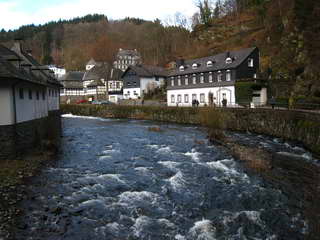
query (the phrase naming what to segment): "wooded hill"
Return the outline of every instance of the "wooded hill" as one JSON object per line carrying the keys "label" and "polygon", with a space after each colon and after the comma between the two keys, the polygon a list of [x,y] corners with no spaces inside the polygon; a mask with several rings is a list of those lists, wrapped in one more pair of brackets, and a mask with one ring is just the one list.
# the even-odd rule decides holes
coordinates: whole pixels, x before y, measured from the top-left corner
{"label": "wooded hill", "polygon": [[270,78],[269,83],[273,95],[280,97],[318,101],[320,97],[320,36],[320,1],[308,0],[216,0],[214,5],[208,0],[198,0],[199,12],[194,15],[192,21],[192,31],[186,27],[186,19],[180,16],[175,22],[175,26],[164,26],[159,19],[153,22],[140,19],[128,18],[121,20],[109,20],[105,15],[90,15],[68,21],[51,22],[40,26],[28,25],[14,31],[7,32],[3,30],[0,33],[0,42],[10,46],[14,38],[24,38],[26,49],[31,49],[34,56],[44,64],[53,63],[64,66],[69,70],[83,70],[86,62],[92,57],[99,61],[105,61],[112,62],[119,48],[136,49],[141,53],[144,63],[148,64],[161,65],[180,57],[193,58],[211,55],[225,51],[255,46],[259,47],[261,54],[261,77]]}

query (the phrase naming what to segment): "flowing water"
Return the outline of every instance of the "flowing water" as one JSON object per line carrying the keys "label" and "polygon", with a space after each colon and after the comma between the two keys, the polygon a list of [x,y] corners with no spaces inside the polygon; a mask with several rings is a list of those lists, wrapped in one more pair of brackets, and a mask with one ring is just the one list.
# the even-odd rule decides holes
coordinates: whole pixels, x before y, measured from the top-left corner
{"label": "flowing water", "polygon": [[[63,118],[64,132],[62,151],[56,165],[46,170],[30,184],[28,198],[22,204],[25,214],[21,219],[22,225],[16,234],[16,239],[45,239],[56,240],[60,239],[91,240],[97,239],[124,240],[128,239],[157,240],[255,239],[302,239],[308,230],[308,224],[304,221],[300,209],[292,207],[289,197],[256,177],[248,176],[237,162],[220,148],[209,144],[204,129],[191,126],[172,125],[143,121],[114,120],[67,115]],[[289,146],[276,140],[255,136],[236,134],[239,140],[257,143],[270,147],[281,146],[286,149],[290,149],[289,154],[308,154],[302,149]],[[275,151],[287,152],[280,148]]]}

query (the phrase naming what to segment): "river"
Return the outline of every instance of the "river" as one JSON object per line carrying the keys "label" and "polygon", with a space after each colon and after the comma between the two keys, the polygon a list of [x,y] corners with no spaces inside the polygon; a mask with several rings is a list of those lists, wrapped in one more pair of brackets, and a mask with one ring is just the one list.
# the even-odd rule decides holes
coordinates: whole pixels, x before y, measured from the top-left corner
{"label": "river", "polygon": [[[177,240],[246,239],[303,239],[308,230],[308,224],[304,219],[300,209],[295,207],[290,198],[258,177],[246,174],[241,165],[221,148],[208,143],[205,130],[194,126],[155,123],[149,121],[117,120],[65,115],[63,119],[63,127],[62,150],[54,166],[44,170],[40,176],[34,179],[28,188],[28,198],[21,203],[25,213],[20,220],[20,226],[16,233],[16,239],[87,240],[101,239],[120,240],[168,240],[173,239]],[[299,154],[310,160],[308,153],[303,149],[275,139],[249,134],[234,134],[239,140],[272,148],[283,153]]]}

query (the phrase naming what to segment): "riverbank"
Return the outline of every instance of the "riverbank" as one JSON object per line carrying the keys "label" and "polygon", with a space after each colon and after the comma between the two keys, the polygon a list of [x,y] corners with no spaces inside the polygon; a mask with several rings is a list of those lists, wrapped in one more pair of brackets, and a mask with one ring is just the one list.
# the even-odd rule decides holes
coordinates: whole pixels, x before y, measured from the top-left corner
{"label": "riverbank", "polygon": [[[18,203],[24,199],[27,194],[26,189],[29,182],[32,177],[37,176],[41,169],[51,164],[54,158],[55,150],[52,149],[48,150],[38,150],[31,153],[30,152],[22,156],[19,156],[13,159],[4,160],[0,161],[0,239],[13,239],[12,236],[11,228],[16,225],[16,220],[22,213],[18,207]],[[22,228],[25,226],[18,226],[18,228]]]}
{"label": "riverbank", "polygon": [[[239,142],[231,137],[226,137],[219,140],[222,145],[227,148],[234,157],[241,162],[244,167],[249,173],[258,175],[266,181],[276,188],[281,190],[290,200],[292,205],[299,209],[299,208],[303,209],[305,217],[308,221],[308,234],[306,239],[319,239],[320,233],[320,168],[313,163],[305,161],[304,159],[297,155],[296,156],[284,154],[275,153],[262,148],[253,147]],[[211,142],[216,142],[215,136],[210,135],[209,138]]]}

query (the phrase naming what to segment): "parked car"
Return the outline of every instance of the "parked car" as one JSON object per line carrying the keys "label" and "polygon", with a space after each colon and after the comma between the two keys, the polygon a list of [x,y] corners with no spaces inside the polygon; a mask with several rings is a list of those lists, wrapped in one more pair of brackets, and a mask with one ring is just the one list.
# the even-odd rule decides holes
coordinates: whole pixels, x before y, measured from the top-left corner
{"label": "parked car", "polygon": [[84,100],[80,100],[76,101],[76,104],[84,104],[88,103],[88,100],[82,99]]}
{"label": "parked car", "polygon": [[102,105],[111,105],[116,104],[107,100],[96,100],[91,102],[93,103],[91,104]]}

